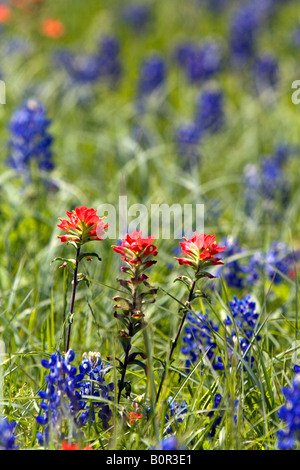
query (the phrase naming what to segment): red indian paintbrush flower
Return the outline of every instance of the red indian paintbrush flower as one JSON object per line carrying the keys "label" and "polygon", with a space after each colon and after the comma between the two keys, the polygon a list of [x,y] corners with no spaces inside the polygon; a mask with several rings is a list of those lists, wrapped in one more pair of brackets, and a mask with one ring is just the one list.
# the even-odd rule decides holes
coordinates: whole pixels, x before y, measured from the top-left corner
{"label": "red indian paintbrush flower", "polygon": [[69,234],[65,235],[58,236],[62,242],[74,241],[78,246],[92,240],[103,240],[104,231],[108,226],[108,224],[104,224],[103,219],[98,216],[96,210],[92,209],[88,209],[84,206],[78,207],[77,206],[73,212],[66,211],[69,218],[69,220],[60,218],[61,222],[57,226]]}
{"label": "red indian paintbrush flower", "polygon": [[113,250],[118,253],[122,254],[122,260],[132,265],[140,265],[144,264],[146,268],[157,262],[155,261],[146,259],[151,255],[156,257],[157,253],[157,249],[153,242],[155,238],[154,236],[149,236],[143,239],[143,232],[135,231],[130,234],[125,235],[127,236],[122,240],[121,246],[113,246]]}
{"label": "red indian paintbrush flower", "polygon": [[131,424],[135,422],[139,419],[141,419],[143,415],[142,414],[138,414],[134,412],[130,412],[129,415],[129,423]]}
{"label": "red indian paintbrush flower", "polygon": [[0,3],[0,23],[4,23],[8,21],[11,17],[11,12],[10,8],[6,5],[2,3]]}
{"label": "red indian paintbrush flower", "polygon": [[54,18],[49,18],[44,20],[41,27],[43,35],[49,37],[49,38],[58,39],[62,37],[65,33],[65,27],[63,23],[58,19]]}
{"label": "red indian paintbrush flower", "polygon": [[225,250],[225,247],[220,247],[214,242],[215,238],[215,235],[205,235],[204,233],[198,234],[195,231],[190,240],[184,239],[186,241],[180,243],[182,251],[186,256],[185,258],[176,258],[179,262],[180,265],[189,265],[196,269],[197,269],[202,265],[206,267],[213,265],[218,265],[223,264],[220,258],[215,257],[215,255]]}
{"label": "red indian paintbrush flower", "polygon": [[[81,450],[79,446],[76,444],[70,444],[67,442],[63,442],[62,445],[61,450],[66,450],[70,451],[71,450]],[[82,450],[91,450],[93,449],[89,446],[87,446]]]}

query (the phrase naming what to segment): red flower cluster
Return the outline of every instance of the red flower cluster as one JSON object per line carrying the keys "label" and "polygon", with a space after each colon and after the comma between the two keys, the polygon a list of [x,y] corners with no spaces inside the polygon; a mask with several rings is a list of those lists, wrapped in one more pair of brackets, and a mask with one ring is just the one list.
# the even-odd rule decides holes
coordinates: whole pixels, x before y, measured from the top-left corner
{"label": "red flower cluster", "polygon": [[150,267],[153,264],[157,262],[153,260],[148,260],[149,255],[156,256],[158,252],[156,246],[152,243],[156,237],[152,236],[148,236],[147,238],[143,238],[143,232],[135,231],[130,234],[125,235],[127,236],[122,240],[121,246],[113,246],[113,250],[118,253],[122,254],[122,260],[127,263],[137,266],[142,265],[146,268]]}
{"label": "red flower cluster", "polygon": [[3,3],[0,3],[0,23],[4,23],[8,21],[11,17],[11,11],[9,7]]}
{"label": "red flower cluster", "polygon": [[[81,450],[77,444],[69,444],[68,442],[64,442],[63,441],[61,450]],[[82,450],[91,450],[93,449],[89,446],[87,446]]]}
{"label": "red flower cluster", "polygon": [[141,419],[143,415],[142,414],[138,414],[135,412],[130,412],[129,415],[129,423],[131,424],[139,419]]}
{"label": "red flower cluster", "polygon": [[180,265],[189,265],[197,270],[202,264],[206,267],[210,265],[219,265],[223,264],[220,258],[216,258],[215,255],[225,250],[225,247],[220,247],[214,242],[215,238],[215,235],[205,235],[204,233],[198,234],[195,232],[190,240],[185,239],[185,241],[180,243],[183,253],[187,256],[184,258],[176,258],[179,262]]}
{"label": "red flower cluster", "polygon": [[65,33],[65,27],[63,23],[58,19],[54,18],[48,18],[43,21],[42,26],[42,34],[50,38],[57,39],[61,38]]}
{"label": "red flower cluster", "polygon": [[73,241],[79,245],[81,245],[92,240],[103,240],[104,230],[109,226],[103,223],[103,218],[98,217],[96,209],[88,209],[84,206],[78,208],[77,206],[73,212],[66,211],[66,212],[70,220],[60,219],[61,223],[57,226],[69,234],[60,236],[61,242]]}

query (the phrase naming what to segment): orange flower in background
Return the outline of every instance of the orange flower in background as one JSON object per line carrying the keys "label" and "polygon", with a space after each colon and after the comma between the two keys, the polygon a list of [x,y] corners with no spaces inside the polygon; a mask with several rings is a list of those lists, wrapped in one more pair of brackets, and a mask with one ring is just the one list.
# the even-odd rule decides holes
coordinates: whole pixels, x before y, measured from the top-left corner
{"label": "orange flower in background", "polygon": [[21,9],[25,9],[29,7],[31,7],[32,4],[42,3],[46,0],[11,0],[12,5],[17,8]]}
{"label": "orange flower in background", "polygon": [[11,16],[11,12],[10,8],[6,5],[2,3],[0,3],[0,23],[4,23],[8,21],[9,20]]}
{"label": "orange flower in background", "polygon": [[[61,450],[80,450],[79,446],[76,444],[69,444],[68,442],[64,442],[63,441]],[[89,446],[87,446],[82,450],[91,450],[93,449]]]}
{"label": "orange flower in background", "polygon": [[143,415],[142,414],[138,414],[134,412],[130,412],[129,415],[129,423],[131,424],[139,419],[141,419]]}
{"label": "orange flower in background", "polygon": [[58,19],[54,18],[48,18],[43,21],[42,26],[42,33],[46,36],[50,38],[57,39],[61,38],[65,33],[65,27],[63,23]]}

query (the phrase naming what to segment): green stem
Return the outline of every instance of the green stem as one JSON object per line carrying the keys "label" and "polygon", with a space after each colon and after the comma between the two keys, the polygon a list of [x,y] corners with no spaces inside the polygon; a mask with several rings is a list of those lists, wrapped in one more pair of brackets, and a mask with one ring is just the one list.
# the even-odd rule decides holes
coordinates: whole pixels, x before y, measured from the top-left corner
{"label": "green stem", "polygon": [[69,318],[69,323],[67,339],[66,346],[66,353],[69,349],[71,332],[71,330],[73,318],[72,318],[74,310],[75,301],[77,284],[77,279],[79,262],[80,250],[80,244],[77,248],[76,258],[75,265],[73,280],[73,286],[71,302]]}
{"label": "green stem", "polygon": [[[130,342],[127,346],[125,351],[125,355],[122,373],[119,385],[118,398],[118,404],[120,403],[121,395],[122,391],[124,387],[125,378],[128,364],[129,353],[131,349],[131,339]],[[132,310],[130,313],[131,316],[135,311],[136,307],[137,289],[137,288],[133,286],[132,297],[133,301],[132,304]],[[132,318],[129,318],[129,322],[128,333],[129,337],[131,338],[133,334],[133,325],[131,319]],[[137,276],[137,268],[135,268],[133,276],[133,278]]]}
{"label": "green stem", "polygon": [[[167,372],[167,370],[171,361],[173,354],[178,342],[184,323],[187,316],[188,311],[186,310],[182,318],[175,338],[172,342],[172,346],[170,351],[169,356],[164,368],[159,387],[156,399],[157,403],[162,389],[162,388]],[[192,300],[196,284],[197,279],[197,275],[199,271],[199,267],[196,273],[190,290],[187,302],[187,304],[189,307]]]}

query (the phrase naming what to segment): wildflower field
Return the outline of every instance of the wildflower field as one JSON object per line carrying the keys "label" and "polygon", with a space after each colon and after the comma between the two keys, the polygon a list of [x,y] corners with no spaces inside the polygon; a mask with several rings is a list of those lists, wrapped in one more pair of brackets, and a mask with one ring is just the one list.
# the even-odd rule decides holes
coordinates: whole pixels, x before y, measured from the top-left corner
{"label": "wildflower field", "polygon": [[204,450],[300,450],[300,345],[298,268],[300,260],[300,131],[300,9],[297,0],[0,0],[0,140],[1,144],[0,203],[0,450],[90,450],[115,451],[188,452]]}

